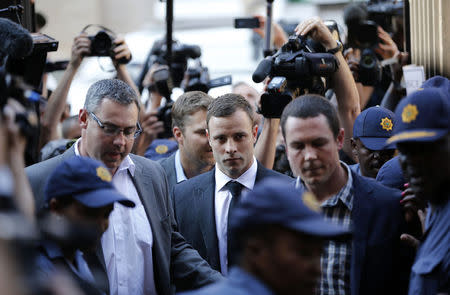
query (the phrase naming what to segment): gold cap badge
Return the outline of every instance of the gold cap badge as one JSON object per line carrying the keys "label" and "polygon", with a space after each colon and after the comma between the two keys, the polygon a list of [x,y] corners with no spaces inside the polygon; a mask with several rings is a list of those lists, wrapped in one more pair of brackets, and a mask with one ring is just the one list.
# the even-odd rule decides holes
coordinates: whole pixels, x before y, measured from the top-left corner
{"label": "gold cap badge", "polygon": [[112,177],[109,171],[105,168],[101,166],[96,169],[97,175],[100,179],[107,182],[111,182],[112,178]]}
{"label": "gold cap badge", "polygon": [[380,125],[383,127],[381,128],[387,131],[392,131],[393,125],[392,121],[387,117],[383,118],[382,118]]}
{"label": "gold cap badge", "polygon": [[320,212],[320,205],[315,196],[310,192],[304,192],[302,198],[304,204],[313,211]]}
{"label": "gold cap badge", "polygon": [[159,154],[163,154],[167,153],[168,149],[168,146],[166,145],[158,145],[155,149],[155,151]]}
{"label": "gold cap badge", "polygon": [[419,113],[416,105],[408,104],[404,107],[404,108],[402,112],[402,121],[406,123],[410,123],[410,122],[414,121]]}

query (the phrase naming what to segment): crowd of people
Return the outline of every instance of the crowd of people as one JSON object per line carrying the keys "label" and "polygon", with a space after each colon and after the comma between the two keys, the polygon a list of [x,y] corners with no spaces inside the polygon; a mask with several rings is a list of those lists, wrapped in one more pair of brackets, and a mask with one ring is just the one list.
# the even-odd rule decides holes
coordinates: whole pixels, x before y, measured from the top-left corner
{"label": "crowd of people", "polygon": [[[361,49],[342,43],[319,17],[312,17],[297,25],[294,36],[310,38],[336,59],[337,69],[326,79],[327,91],[325,96],[302,88],[302,95],[293,97],[278,116],[265,116],[261,110],[260,93],[245,82],[233,84],[232,91],[214,98],[202,91],[187,91],[175,99],[171,108],[171,135],[165,138],[160,137],[165,128],[158,111],[166,98],[154,87],[149,87],[150,96],[147,102],[141,101],[141,93],[125,67],[133,57],[124,39],[116,37],[111,55],[117,78],[97,81],[90,86],[82,109],[73,117],[67,114],[67,95],[72,82],[84,58],[90,55],[92,41],[84,32],[74,38],[71,59],[58,84],[41,109],[38,141],[39,161],[27,164],[24,155],[27,141],[15,117],[23,111],[16,101],[9,99],[1,114],[0,139],[0,279],[3,294],[137,294],[334,294],[450,294],[450,133],[450,80],[440,76],[431,77],[416,91],[406,96],[401,86],[401,66],[407,62],[408,55],[383,28],[378,27],[379,45],[374,49],[379,59],[390,61],[383,69],[383,79],[368,86],[360,82]],[[166,66],[153,64],[144,79],[145,88],[155,83],[155,72]],[[288,40],[287,34],[275,23],[276,47],[281,48]],[[261,27],[254,31],[263,36],[264,18],[259,16]]]}

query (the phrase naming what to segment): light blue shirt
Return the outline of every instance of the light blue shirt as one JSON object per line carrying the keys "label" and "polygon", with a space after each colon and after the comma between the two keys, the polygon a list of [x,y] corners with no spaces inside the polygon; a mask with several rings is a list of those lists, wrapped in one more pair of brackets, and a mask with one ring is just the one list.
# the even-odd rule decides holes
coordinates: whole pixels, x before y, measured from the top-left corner
{"label": "light blue shirt", "polygon": [[179,293],[185,295],[205,295],[209,294],[222,295],[276,295],[263,282],[251,274],[239,267],[231,267],[228,278],[194,291],[183,293]]}

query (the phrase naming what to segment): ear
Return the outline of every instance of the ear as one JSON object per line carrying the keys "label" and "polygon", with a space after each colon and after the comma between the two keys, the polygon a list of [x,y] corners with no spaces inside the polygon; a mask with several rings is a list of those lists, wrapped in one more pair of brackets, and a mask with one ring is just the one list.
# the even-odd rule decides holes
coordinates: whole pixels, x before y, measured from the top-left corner
{"label": "ear", "polygon": [[345,137],[344,128],[340,128],[339,133],[338,131],[338,135],[336,139],[336,142],[339,150],[342,149],[342,148],[344,144]]}
{"label": "ear", "polygon": [[208,128],[206,128],[205,132],[206,130],[206,136],[210,145],[211,146],[212,146],[211,141],[211,140]]}
{"label": "ear", "polygon": [[253,139],[253,144],[255,144],[257,140],[257,136],[258,126],[256,123],[253,127],[252,131]]}
{"label": "ear", "polygon": [[80,109],[79,114],[79,122],[80,126],[82,129],[86,129],[88,124],[88,115],[89,115],[87,110],[83,108],[84,109]]}
{"label": "ear", "polygon": [[183,145],[184,137],[180,128],[176,126],[174,126],[172,131],[175,139],[177,141],[178,145]]}

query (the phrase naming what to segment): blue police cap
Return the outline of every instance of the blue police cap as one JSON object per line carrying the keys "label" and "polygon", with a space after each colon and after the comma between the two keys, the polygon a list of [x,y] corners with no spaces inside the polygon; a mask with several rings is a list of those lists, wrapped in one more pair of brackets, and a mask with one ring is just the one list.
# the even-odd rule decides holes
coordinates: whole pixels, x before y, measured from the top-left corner
{"label": "blue police cap", "polygon": [[422,88],[437,88],[441,91],[442,91],[444,96],[446,95],[448,96],[450,92],[450,80],[444,77],[438,75],[431,78],[427,80],[422,84]]}
{"label": "blue police cap", "polygon": [[385,146],[386,140],[392,136],[395,114],[391,111],[379,106],[375,106],[367,109],[360,113],[356,119],[353,126],[353,138],[359,138],[367,149],[374,150],[395,149],[395,144]]}
{"label": "blue police cap", "polygon": [[387,140],[387,144],[415,141],[416,142],[432,142],[437,140],[448,134],[450,127],[450,93],[444,91],[445,87],[439,88],[421,88],[403,99],[396,108],[395,112],[396,118],[396,122],[393,136]]}
{"label": "blue police cap", "polygon": [[176,141],[167,139],[155,139],[150,145],[147,149],[144,156],[155,161],[168,157],[174,153],[178,149],[178,145]]}
{"label": "blue police cap", "polygon": [[230,224],[231,230],[236,231],[263,225],[278,225],[283,227],[304,234],[324,238],[342,238],[350,236],[350,231],[338,226],[325,221],[322,215],[318,212],[319,208],[314,204],[310,193],[302,193],[302,191],[295,189],[293,183],[279,178],[267,178],[246,194],[243,194],[240,201],[236,207],[231,213]]}
{"label": "blue police cap", "polygon": [[402,190],[404,190],[404,184],[407,182],[402,171],[398,155],[389,160],[380,168],[378,173],[376,177],[376,181],[386,186]]}
{"label": "blue police cap", "polygon": [[108,169],[100,162],[91,158],[85,157],[78,157],[74,156],[58,165],[49,178],[45,188],[45,202],[47,206],[52,198],[59,199],[71,197],[86,206],[92,208],[99,208],[113,203],[118,202],[127,207],[134,207],[135,204],[117,191],[112,184],[112,176]]}

